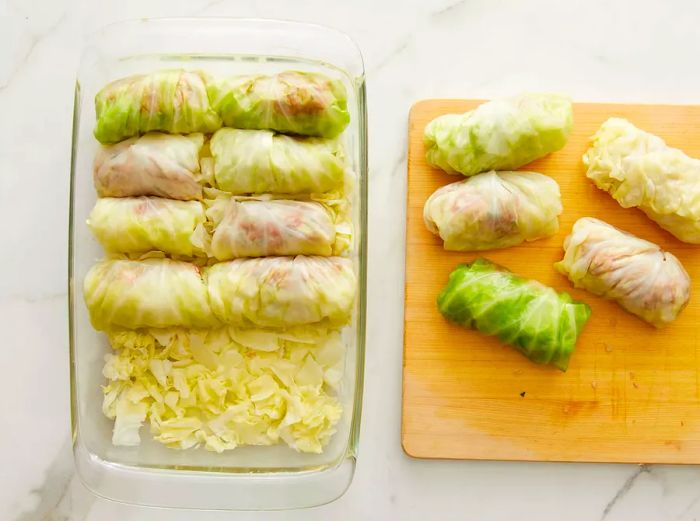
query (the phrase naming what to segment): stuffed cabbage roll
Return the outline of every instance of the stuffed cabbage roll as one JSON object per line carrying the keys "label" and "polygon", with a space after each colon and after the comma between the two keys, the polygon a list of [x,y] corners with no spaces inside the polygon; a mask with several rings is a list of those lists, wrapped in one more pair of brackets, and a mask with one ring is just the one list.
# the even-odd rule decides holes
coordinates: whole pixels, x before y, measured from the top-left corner
{"label": "stuffed cabbage roll", "polygon": [[210,133],[221,127],[221,119],[210,105],[206,85],[207,78],[204,73],[181,70],[162,70],[151,74],[130,76],[111,82],[98,92],[95,98],[95,106],[97,121],[94,133],[96,139],[102,143],[113,143],[151,131],[162,131],[174,134],[199,132]]}
{"label": "stuffed cabbage roll", "polygon": [[567,368],[578,337],[591,314],[588,304],[575,301],[566,293],[560,293],[536,281],[524,279],[485,259],[478,259],[471,263],[459,265],[451,274],[448,282],[438,298],[438,310],[449,320],[465,327],[475,329],[487,335],[493,335],[516,348],[533,362],[552,364],[564,372]]}
{"label": "stuffed cabbage roll", "polygon": [[319,193],[342,189],[344,182],[344,158],[339,141],[319,138],[301,138],[287,136],[264,130],[244,130],[224,128],[216,132],[211,139],[210,147],[214,162],[214,175],[218,188],[233,194],[260,193]]}
{"label": "stuffed cabbage roll", "polygon": [[558,217],[562,212],[559,185],[548,176],[532,172],[496,172],[492,171],[441,187],[430,196],[424,207],[424,219],[427,229],[442,238],[445,250],[467,251],[503,248],[553,235],[558,231]]}
{"label": "stuffed cabbage roll", "polygon": [[429,122],[424,131],[424,140],[426,148],[426,159],[428,163],[451,174],[460,173],[467,176],[491,170],[512,170],[564,147],[571,131],[573,122],[571,101],[567,97],[554,94],[525,94],[512,98],[487,102],[464,114],[449,114],[438,117]]}
{"label": "stuffed cabbage roll", "polygon": [[232,325],[282,327],[313,325],[341,326],[350,322],[356,291],[356,280],[351,261],[341,257],[298,256],[294,257],[266,257],[251,259],[240,259],[219,263],[207,268],[206,275],[211,305],[215,316],[223,323]]}
{"label": "stuffed cabbage roll", "polygon": [[181,201],[150,197],[137,198],[99,198],[88,219],[88,224],[98,241],[107,251],[123,253],[142,253],[156,250],[171,254],[186,256],[204,255],[204,248],[208,241],[204,227],[206,217],[203,205],[198,201]]}
{"label": "stuffed cabbage roll", "polygon": [[342,82],[317,73],[292,71],[287,71],[271,76],[262,75],[242,76],[210,82],[208,90],[212,105],[222,118],[225,126],[247,129],[266,129],[295,134],[331,138],[338,136],[348,125],[350,118],[347,108],[347,97],[345,88]]}
{"label": "stuffed cabbage roll", "polygon": [[108,330],[116,328],[162,328],[180,326],[190,328],[204,328],[218,325],[209,303],[207,289],[198,267],[190,263],[161,258],[149,258],[142,260],[104,260],[93,266],[84,279],[84,296],[93,326],[98,330]]}
{"label": "stuffed cabbage roll", "polygon": [[555,264],[556,268],[573,282],[574,286],[615,301],[627,311],[658,327],[672,322],[685,307],[690,297],[690,279],[679,260],[671,253],[662,251],[656,244],[636,237],[595,218],[585,217],[576,222],[571,233],[565,240],[564,246],[565,254],[563,260]]}
{"label": "stuffed cabbage roll", "polygon": [[[337,241],[343,233],[341,228],[337,238],[335,216],[331,209],[318,202],[289,200],[241,200],[231,199],[218,203],[225,206],[220,219],[214,219],[215,226],[211,243],[211,252],[217,260],[228,260],[239,257],[250,257],[296,255],[315,255],[328,256],[339,253],[342,248]],[[208,216],[212,216],[215,212],[207,211]]]}
{"label": "stuffed cabbage roll", "polygon": [[198,133],[186,136],[151,133],[140,137],[129,139],[115,145],[101,147],[95,158],[93,176],[95,186],[99,197],[127,197],[149,195],[181,200],[201,199],[202,195],[202,187],[199,181],[200,164],[199,155],[204,143],[204,136]]}
{"label": "stuffed cabbage roll", "polygon": [[619,118],[609,118],[593,136],[593,144],[583,157],[583,161],[588,168],[587,177],[593,181],[597,187],[609,193],[624,208],[637,207],[660,226],[684,242],[700,244],[700,160],[689,157],[680,150],[669,147],[662,139],[636,127],[626,120]]}

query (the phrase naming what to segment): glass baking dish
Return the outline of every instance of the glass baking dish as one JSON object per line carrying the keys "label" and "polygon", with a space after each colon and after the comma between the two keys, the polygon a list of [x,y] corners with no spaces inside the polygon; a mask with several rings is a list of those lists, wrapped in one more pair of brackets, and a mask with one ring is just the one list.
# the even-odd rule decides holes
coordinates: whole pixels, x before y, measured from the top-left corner
{"label": "glass baking dish", "polygon": [[[367,198],[367,152],[365,84],[362,57],[355,43],[345,34],[322,26],[270,20],[228,19],[153,19],[123,22],[111,25],[93,35],[85,46],[76,84],[73,127],[69,253],[69,290],[72,427],[74,454],[78,474],[87,487],[98,495],[117,501],[153,506],[205,509],[284,509],[326,504],[343,494],[352,480],[357,451],[362,395],[365,330]],[[302,454],[282,445],[263,447],[242,447],[219,454],[201,449],[171,450],[149,439],[147,424],[142,429],[142,441],[139,447],[118,447],[111,444],[112,423],[101,412],[104,355],[111,350],[105,335],[92,329],[82,295],[82,281],[89,268],[104,255],[85,223],[96,200],[92,177],[92,161],[99,145],[92,134],[95,122],[94,94],[109,81],[132,74],[179,67],[192,70],[201,69],[214,74],[270,73],[288,69],[316,71],[341,79],[346,85],[351,123],[343,134],[349,165],[356,175],[351,199],[355,237],[351,254],[358,278],[358,295],[352,324],[344,332],[346,351],[345,369],[340,392],[343,414],[334,436],[322,454]]]}

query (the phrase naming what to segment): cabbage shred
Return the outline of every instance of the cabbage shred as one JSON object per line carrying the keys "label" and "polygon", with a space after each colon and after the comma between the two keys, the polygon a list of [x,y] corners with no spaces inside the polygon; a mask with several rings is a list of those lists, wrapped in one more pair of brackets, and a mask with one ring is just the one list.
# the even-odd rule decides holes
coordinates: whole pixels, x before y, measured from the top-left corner
{"label": "cabbage shred", "polygon": [[115,421],[113,440],[114,445],[139,445],[139,429],[148,420],[154,439],[172,448],[184,449],[200,446],[216,452],[233,449],[240,445],[269,445],[283,442],[299,452],[320,453],[333,434],[343,411],[336,394],[343,372],[344,350],[339,332],[301,330],[293,334],[256,330],[221,329],[193,330],[177,329],[146,332],[122,331],[109,333],[109,339],[114,352],[106,355],[103,373],[109,382],[104,387],[103,413]]}

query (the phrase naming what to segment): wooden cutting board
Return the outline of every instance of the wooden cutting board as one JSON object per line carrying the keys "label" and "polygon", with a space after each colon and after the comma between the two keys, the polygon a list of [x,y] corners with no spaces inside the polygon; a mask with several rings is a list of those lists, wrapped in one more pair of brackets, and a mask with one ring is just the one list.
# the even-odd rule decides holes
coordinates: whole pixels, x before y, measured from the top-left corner
{"label": "wooden cutting board", "polygon": [[[429,195],[440,186],[463,179],[434,169],[425,162],[422,135],[426,123],[440,114],[467,111],[481,102],[474,100],[429,100],[416,103],[410,111],[409,134],[402,444],[407,455],[426,458],[663,463],[700,463],[700,246],[683,244],[635,209],[625,209],[587,180],[581,158],[593,133],[610,116],[621,116],[695,157],[700,157],[700,106],[574,104],[574,131],[564,149],[522,168],[551,175],[561,186],[564,210],[557,236],[507,249],[476,253],[445,252],[440,239],[428,232],[423,223],[422,208]],[[480,254],[526,277],[534,278],[591,305],[593,313],[579,341],[567,373],[533,364],[515,350],[477,332],[465,330],[444,320],[434,304],[452,269],[460,262],[471,261]],[[677,255],[693,279],[693,297],[679,319],[666,329],[657,330],[610,302],[575,288],[551,266],[563,256],[562,243],[578,217],[593,216],[655,243]]]}

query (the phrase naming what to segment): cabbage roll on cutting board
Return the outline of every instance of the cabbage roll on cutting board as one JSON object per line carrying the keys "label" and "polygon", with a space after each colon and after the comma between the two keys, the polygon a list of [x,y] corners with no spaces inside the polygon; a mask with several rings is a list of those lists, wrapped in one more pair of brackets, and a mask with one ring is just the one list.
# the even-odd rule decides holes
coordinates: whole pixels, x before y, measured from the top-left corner
{"label": "cabbage roll on cutting board", "polygon": [[97,119],[94,135],[100,143],[113,143],[151,131],[162,131],[174,134],[185,133],[210,133],[221,127],[221,119],[210,105],[206,86],[207,78],[203,72],[179,70],[162,70],[149,74],[132,76],[113,81],[100,90],[95,97],[95,107]]}
{"label": "cabbage roll on cutting board", "polygon": [[84,279],[84,296],[93,326],[97,330],[177,327],[202,328],[216,326],[217,322],[210,307],[207,289],[198,267],[189,263],[161,258],[151,258],[142,260],[104,260],[93,266]]}
{"label": "cabbage roll on cutting board", "polygon": [[285,133],[332,138],[343,132],[350,120],[347,108],[347,97],[345,88],[342,82],[317,73],[294,71],[286,71],[273,75],[262,75],[242,76],[212,81],[209,85],[208,90],[212,105],[222,118],[225,126],[246,129],[267,129]]}
{"label": "cabbage roll on cutting board", "polygon": [[96,156],[94,163],[93,179],[99,197],[126,197],[148,195],[180,200],[202,199],[202,187],[199,181],[200,166],[199,155],[204,143],[204,136],[198,133],[185,136],[151,133],[137,138],[133,138],[114,145],[101,147]]}
{"label": "cabbage roll on cutting board", "polygon": [[492,172],[474,176],[462,181],[443,186],[431,195],[424,205],[424,221],[428,230],[443,238],[445,250],[470,251],[503,248],[553,235],[558,231],[558,216],[563,212],[558,184],[548,176],[532,172]]}
{"label": "cabbage roll on cutting board", "polygon": [[343,223],[337,226],[335,221],[336,217],[330,209],[320,203],[312,201],[280,200],[232,200],[216,202],[225,206],[222,217],[215,225],[211,245],[211,252],[217,260],[229,260],[239,257],[253,257],[287,255],[315,255],[328,256],[339,253],[349,240],[349,223]]}
{"label": "cabbage roll on cutting board", "polygon": [[575,301],[566,293],[560,293],[536,281],[524,279],[485,259],[478,259],[471,263],[459,265],[451,274],[447,284],[440,294],[437,301],[439,311],[445,318],[462,326],[477,330],[487,335],[496,336],[503,342],[512,345],[533,362],[553,365],[564,372],[567,368],[578,337],[591,314],[588,304]]}
{"label": "cabbage roll on cutting board", "polygon": [[224,324],[245,326],[286,327],[307,325],[342,326],[350,322],[356,291],[356,281],[351,260],[340,257],[298,256],[294,257],[266,257],[251,259],[240,259],[216,264],[206,269],[206,277],[212,309],[217,318]]}
{"label": "cabbage roll on cutting board", "polygon": [[109,252],[130,253],[143,253],[155,250],[176,255],[189,256],[204,256],[204,248],[208,241],[204,224],[206,217],[203,205],[198,201],[181,201],[152,197],[141,197],[137,198],[99,198],[88,219],[88,224],[100,244]]}
{"label": "cabbage roll on cutting board", "polygon": [[700,160],[689,157],[680,150],[669,147],[661,138],[643,131],[622,118],[611,118],[604,123],[593,137],[593,144],[583,157],[584,164],[588,167],[587,176],[599,188],[609,193],[624,208],[637,207],[660,226],[684,242],[700,245]]}
{"label": "cabbage roll on cutting board", "polygon": [[344,159],[341,145],[338,141],[319,138],[307,138],[291,137],[265,130],[242,130],[225,128],[216,132],[211,139],[210,147],[213,158],[215,182],[219,189],[234,194],[267,193],[321,193],[343,189],[345,177]]}
{"label": "cabbage roll on cutting board", "polygon": [[555,264],[556,269],[569,278],[576,287],[585,289],[595,294],[615,301],[627,311],[658,327],[672,322],[687,304],[690,297],[690,278],[678,259],[670,253],[662,251],[657,245],[629,234],[595,218],[585,217],[575,223],[571,234],[565,240],[564,246],[565,254],[563,260]]}
{"label": "cabbage roll on cutting board", "polygon": [[467,176],[491,170],[512,170],[564,147],[573,126],[572,105],[568,97],[554,94],[524,94],[513,98],[487,102],[464,114],[448,114],[440,116],[429,122],[424,131],[424,141],[426,149],[426,159],[429,164],[452,174],[460,173]]}

